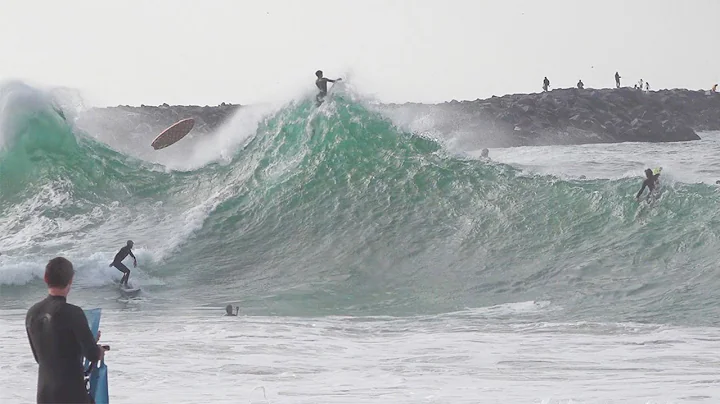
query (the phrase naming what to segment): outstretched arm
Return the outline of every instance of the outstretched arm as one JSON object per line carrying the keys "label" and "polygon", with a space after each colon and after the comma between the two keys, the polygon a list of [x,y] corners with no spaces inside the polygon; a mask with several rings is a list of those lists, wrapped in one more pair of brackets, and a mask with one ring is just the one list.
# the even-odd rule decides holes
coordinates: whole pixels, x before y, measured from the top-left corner
{"label": "outstretched arm", "polygon": [[36,362],[39,363],[35,348],[30,337],[30,334],[29,329],[26,328],[26,331],[33,355]]}

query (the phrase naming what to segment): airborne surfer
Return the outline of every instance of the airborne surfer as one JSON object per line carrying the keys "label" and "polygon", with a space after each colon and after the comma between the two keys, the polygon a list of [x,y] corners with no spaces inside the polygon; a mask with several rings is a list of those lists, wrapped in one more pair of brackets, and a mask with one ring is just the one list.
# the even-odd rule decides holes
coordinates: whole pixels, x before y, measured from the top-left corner
{"label": "airborne surfer", "polygon": [[129,255],[133,258],[134,263],[134,267],[137,267],[137,259],[133,254],[131,250],[134,244],[132,240],[128,240],[126,246],[122,247],[116,255],[113,261],[109,266],[114,267],[121,271],[124,274],[119,284],[128,287],[128,282],[130,274],[130,270],[121,262]]}
{"label": "airborne surfer", "polygon": [[640,190],[636,195],[636,199],[639,199],[646,187],[649,189],[649,194],[651,195],[659,184],[660,168],[652,170],[648,168],[645,172],[647,178],[644,181]]}
{"label": "airborne surfer", "polygon": [[317,78],[315,83],[320,91],[316,97],[317,106],[321,105],[325,96],[327,95],[327,82],[335,83],[337,81],[341,81],[341,79],[339,78],[335,80],[323,77],[323,73],[320,69],[315,73]]}

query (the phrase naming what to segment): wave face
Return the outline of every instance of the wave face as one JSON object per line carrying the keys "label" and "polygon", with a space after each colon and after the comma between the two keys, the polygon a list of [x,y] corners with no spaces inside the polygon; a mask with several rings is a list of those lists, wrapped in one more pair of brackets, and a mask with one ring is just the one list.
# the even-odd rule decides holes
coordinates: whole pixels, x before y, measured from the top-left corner
{"label": "wave face", "polygon": [[248,312],[306,315],[436,313],[525,301],[548,302],[547,318],[704,324],[719,307],[715,267],[718,249],[718,195],[713,187],[701,184],[667,183],[658,202],[637,204],[631,196],[637,191],[638,178],[577,180],[525,174],[511,166],[450,155],[440,142],[402,131],[382,114],[347,93],[338,92],[319,109],[310,100],[295,101],[254,121],[252,136],[217,155],[226,156],[180,172],[112,149],[97,135],[80,131],[35,88],[6,88],[3,94],[0,194],[0,283],[4,294],[39,284],[43,265],[52,255],[67,255],[77,266],[79,287],[99,291],[119,279],[120,273],[107,265],[126,239],[134,239],[140,266],[132,275],[152,295],[210,305],[237,302]]}

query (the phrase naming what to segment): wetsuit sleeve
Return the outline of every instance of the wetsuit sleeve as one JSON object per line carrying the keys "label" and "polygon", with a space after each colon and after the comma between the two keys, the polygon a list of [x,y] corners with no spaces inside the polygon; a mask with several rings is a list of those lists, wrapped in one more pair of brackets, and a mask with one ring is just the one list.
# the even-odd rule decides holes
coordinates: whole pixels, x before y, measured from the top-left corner
{"label": "wetsuit sleeve", "polygon": [[100,353],[94,337],[89,327],[86,317],[81,308],[74,306],[71,315],[71,322],[73,329],[73,331],[80,346],[84,357],[91,362],[99,361]]}
{"label": "wetsuit sleeve", "polygon": [[129,251],[129,255],[135,260],[136,260],[136,258],[131,251]]}
{"label": "wetsuit sleeve", "polygon": [[32,339],[30,335],[29,323],[30,319],[29,313],[26,319],[26,331],[28,338],[29,343],[36,363],[40,363],[39,362],[35,348],[33,344]]}

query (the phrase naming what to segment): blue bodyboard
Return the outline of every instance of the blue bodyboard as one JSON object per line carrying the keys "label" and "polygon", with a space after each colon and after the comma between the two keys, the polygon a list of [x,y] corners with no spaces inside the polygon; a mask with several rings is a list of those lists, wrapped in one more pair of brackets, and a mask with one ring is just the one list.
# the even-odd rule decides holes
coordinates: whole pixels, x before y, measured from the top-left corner
{"label": "blue bodyboard", "polygon": [[[89,378],[90,388],[90,395],[93,397],[95,404],[109,404],[108,383],[107,366],[103,360],[93,368]],[[97,339],[101,314],[101,308],[95,308],[97,309],[84,310],[89,326],[94,337]],[[85,369],[90,365],[86,358],[85,363]]]}

